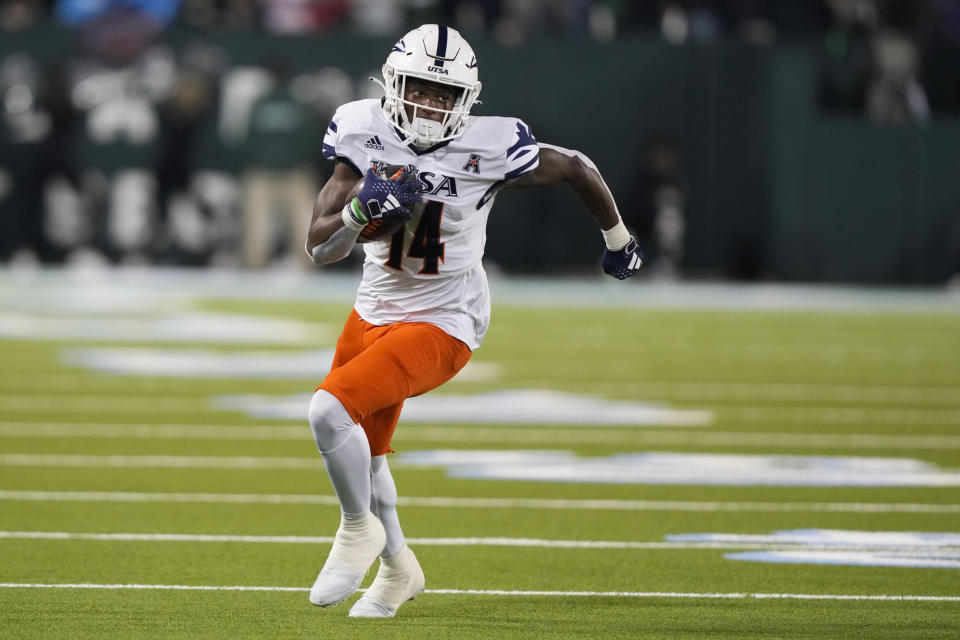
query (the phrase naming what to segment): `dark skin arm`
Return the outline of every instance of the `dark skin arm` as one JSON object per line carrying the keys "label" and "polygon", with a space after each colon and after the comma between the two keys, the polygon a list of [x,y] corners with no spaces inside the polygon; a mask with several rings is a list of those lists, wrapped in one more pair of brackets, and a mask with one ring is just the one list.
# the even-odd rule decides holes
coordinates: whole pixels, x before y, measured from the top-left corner
{"label": "dark skin arm", "polygon": [[571,186],[581,202],[596,220],[602,230],[608,230],[616,226],[620,219],[612,196],[599,173],[586,164],[581,158],[574,155],[568,155],[546,147],[541,147],[538,168],[506,183],[501,189],[522,189],[551,187],[565,182]]}
{"label": "dark skin arm", "polygon": [[344,226],[340,213],[344,205],[347,196],[361,177],[346,162],[337,162],[333,174],[324,185],[316,199],[311,222],[307,234],[306,248],[308,253],[312,252],[314,248],[326,242],[333,234]]}

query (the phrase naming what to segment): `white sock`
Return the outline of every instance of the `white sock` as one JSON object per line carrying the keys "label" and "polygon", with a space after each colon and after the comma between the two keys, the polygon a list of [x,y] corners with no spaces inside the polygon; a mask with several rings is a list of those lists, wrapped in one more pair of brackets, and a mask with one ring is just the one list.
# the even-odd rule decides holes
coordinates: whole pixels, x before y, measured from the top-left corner
{"label": "white sock", "polygon": [[371,489],[369,443],[362,428],[354,422],[344,407],[331,393],[321,390],[315,393],[311,403],[308,417],[319,450],[323,458],[325,466],[339,500],[342,513],[347,516],[361,516],[369,510]]}
{"label": "white sock", "polygon": [[386,532],[387,540],[382,557],[389,557],[394,555],[403,547],[405,540],[396,510],[397,492],[385,455],[381,455],[371,458],[370,469],[371,488],[370,499],[370,509],[381,521]]}
{"label": "white sock", "polygon": [[342,513],[348,517],[361,516],[369,511],[369,498],[371,487],[369,472],[370,456],[369,444],[365,434],[359,425],[354,425],[353,430],[341,445],[334,450],[322,453],[325,466],[340,503]]}

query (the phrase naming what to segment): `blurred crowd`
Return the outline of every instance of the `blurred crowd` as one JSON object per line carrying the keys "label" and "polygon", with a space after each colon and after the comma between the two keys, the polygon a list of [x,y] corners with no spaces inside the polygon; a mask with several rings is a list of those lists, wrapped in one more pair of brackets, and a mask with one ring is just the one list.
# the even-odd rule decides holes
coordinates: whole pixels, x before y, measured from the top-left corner
{"label": "blurred crowd", "polygon": [[[179,29],[190,33],[244,31],[284,35],[347,31],[366,36],[393,37],[415,24],[439,21],[456,26],[466,35],[485,33],[508,48],[538,37],[582,38],[606,42],[638,33],[657,34],[676,45],[736,39],[758,47],[801,40],[821,42],[820,98],[823,109],[857,113],[878,123],[925,122],[938,114],[960,111],[960,0],[241,0],[4,0],[0,6],[0,38],[54,23],[73,30],[81,44],[80,54],[46,65],[20,51],[0,49],[0,262],[77,262],[208,265],[219,264],[259,268],[274,264],[305,265],[299,247],[317,190],[329,168],[320,159],[321,135],[332,110],[341,102],[370,95],[371,86],[337,68],[291,69],[281,60],[265,60],[262,66],[234,66],[219,48],[201,38],[188,39],[170,48],[163,33]],[[665,260],[664,271],[677,272],[682,259],[684,219],[675,147],[661,140],[652,144],[644,185],[650,201],[635,224]]]}
{"label": "blurred crowd", "polygon": [[0,4],[0,33],[20,30],[51,19],[80,27],[115,11],[135,11],[156,29],[173,24],[209,29],[236,29],[253,28],[276,34],[305,34],[348,28],[367,35],[393,36],[416,23],[438,20],[468,33],[484,30],[509,47],[541,34],[581,35],[603,41],[636,31],[659,31],[669,42],[709,41],[732,36],[761,45],[801,35],[823,35],[829,40],[825,44],[835,55],[843,40],[863,35],[900,34],[923,53],[936,46],[960,44],[960,0],[485,0],[3,0]]}

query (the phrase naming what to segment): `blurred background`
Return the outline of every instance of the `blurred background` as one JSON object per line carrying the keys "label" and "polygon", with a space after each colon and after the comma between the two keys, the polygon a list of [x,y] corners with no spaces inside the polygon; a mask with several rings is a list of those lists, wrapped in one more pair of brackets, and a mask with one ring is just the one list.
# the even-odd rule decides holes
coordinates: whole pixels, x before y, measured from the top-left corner
{"label": "blurred background", "polygon": [[[476,115],[513,115],[527,120],[539,140],[581,150],[598,164],[650,260],[643,279],[698,279],[942,285],[958,282],[960,270],[960,0],[50,0],[3,0],[0,11],[0,265],[135,265],[293,270],[307,268],[301,250],[314,196],[333,167],[321,158],[321,136],[335,107],[350,100],[381,95],[372,81],[394,41],[420,22],[443,22],[459,29],[477,52],[484,89]],[[571,193],[561,190],[502,194],[490,220],[487,264],[509,274],[597,274],[602,239]],[[332,269],[352,269],[360,260],[355,256]]]}

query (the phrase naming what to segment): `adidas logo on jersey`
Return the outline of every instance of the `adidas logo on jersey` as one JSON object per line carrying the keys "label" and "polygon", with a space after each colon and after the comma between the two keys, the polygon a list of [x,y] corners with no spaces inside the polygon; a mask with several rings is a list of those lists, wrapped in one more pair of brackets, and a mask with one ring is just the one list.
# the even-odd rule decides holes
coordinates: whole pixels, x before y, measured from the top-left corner
{"label": "adidas logo on jersey", "polygon": [[374,136],[367,141],[363,146],[366,148],[382,151],[386,150],[378,136]]}

